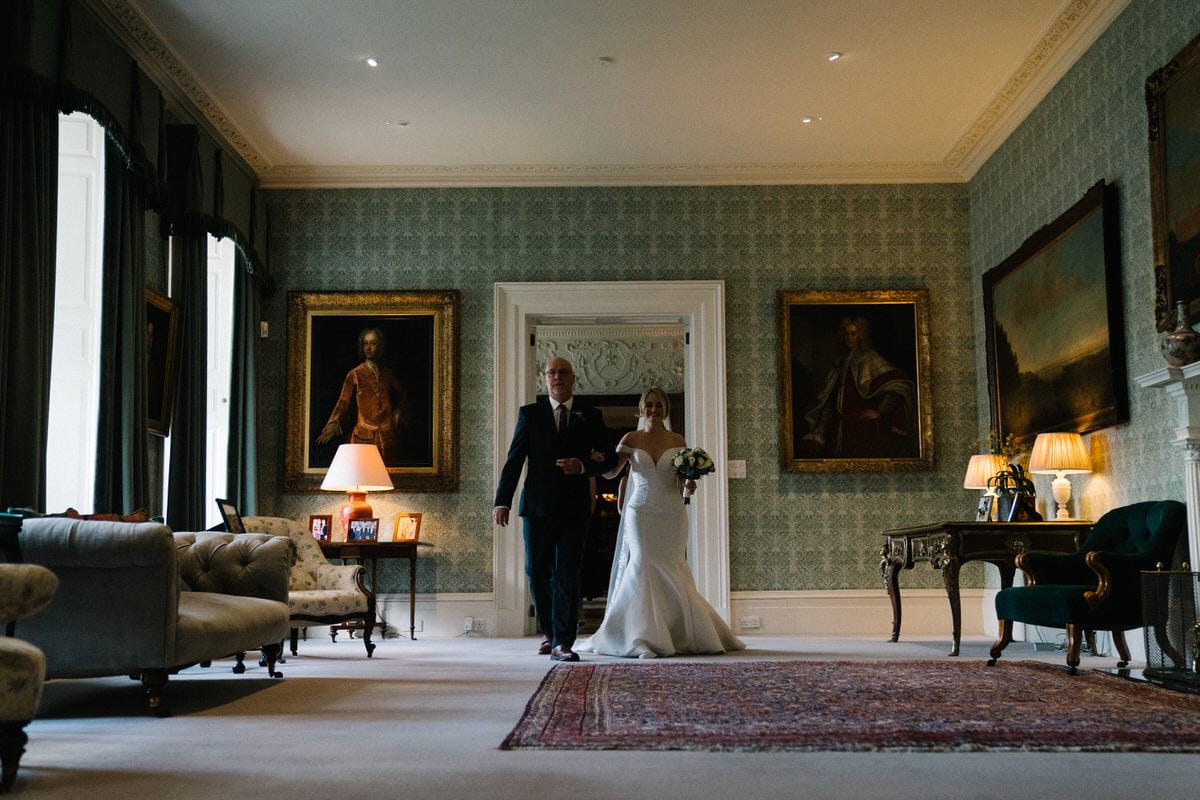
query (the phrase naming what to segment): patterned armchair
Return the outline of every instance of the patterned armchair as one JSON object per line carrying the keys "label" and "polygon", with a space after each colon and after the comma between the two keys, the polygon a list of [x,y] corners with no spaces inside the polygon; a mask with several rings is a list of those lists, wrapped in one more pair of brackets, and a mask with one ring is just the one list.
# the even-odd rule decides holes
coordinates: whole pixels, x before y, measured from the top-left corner
{"label": "patterned armchair", "polygon": [[305,526],[291,519],[261,516],[248,516],[243,519],[246,530],[290,537],[296,545],[297,559],[291,570],[288,601],[291,625],[290,646],[292,655],[298,654],[299,629],[320,625],[331,625],[354,621],[362,628],[367,657],[371,657],[376,646],[371,640],[376,618],[376,600],[374,592],[365,586],[365,569],[360,565],[332,565],[324,556],[319,545]]}
{"label": "patterned armchair", "polygon": [[15,621],[38,612],[50,602],[58,586],[58,580],[54,573],[40,565],[0,564],[0,621],[8,627],[7,635],[0,639],[0,719],[0,793],[8,792],[14,782],[27,739],[24,728],[37,712],[45,677],[45,658],[41,650],[29,643],[12,637]]}

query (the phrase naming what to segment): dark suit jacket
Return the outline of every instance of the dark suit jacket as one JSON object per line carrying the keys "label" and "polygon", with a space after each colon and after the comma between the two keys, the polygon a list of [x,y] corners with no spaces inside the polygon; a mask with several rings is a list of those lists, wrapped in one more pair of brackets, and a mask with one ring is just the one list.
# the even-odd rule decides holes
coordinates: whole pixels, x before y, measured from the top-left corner
{"label": "dark suit jacket", "polygon": [[[529,463],[520,501],[519,516],[544,516],[566,509],[585,510],[590,507],[591,495],[589,476],[604,472],[615,463],[601,413],[574,400],[566,432],[557,432],[549,397],[542,397],[536,402],[520,408],[516,427],[495,497],[494,506],[512,507],[512,500],[523,466]],[[585,468],[584,474],[569,476],[554,464],[557,458],[579,457]],[[589,458],[593,450],[605,454],[605,462],[598,464]]]}

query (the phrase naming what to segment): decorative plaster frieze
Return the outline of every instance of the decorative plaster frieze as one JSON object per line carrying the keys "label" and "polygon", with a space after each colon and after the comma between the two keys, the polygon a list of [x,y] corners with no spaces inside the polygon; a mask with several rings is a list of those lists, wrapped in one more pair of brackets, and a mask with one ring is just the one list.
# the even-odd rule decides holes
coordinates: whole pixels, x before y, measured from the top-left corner
{"label": "decorative plaster frieze", "polygon": [[560,356],[572,361],[576,375],[575,392],[586,395],[606,395],[639,394],[648,386],[658,386],[670,393],[683,392],[684,380],[683,326],[652,325],[550,326],[539,325],[535,332],[535,347],[539,371],[551,357]]}

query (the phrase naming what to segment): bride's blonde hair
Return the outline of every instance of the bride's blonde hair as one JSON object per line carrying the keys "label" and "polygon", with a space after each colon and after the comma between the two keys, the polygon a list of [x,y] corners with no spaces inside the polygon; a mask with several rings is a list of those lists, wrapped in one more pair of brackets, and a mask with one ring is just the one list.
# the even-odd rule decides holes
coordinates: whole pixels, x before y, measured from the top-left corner
{"label": "bride's blonde hair", "polygon": [[653,386],[648,388],[642,393],[638,403],[638,430],[645,430],[645,412],[647,399],[652,395],[658,395],[661,399],[664,407],[663,418],[663,425],[666,430],[671,430],[670,419],[670,399],[666,392],[658,386]]}

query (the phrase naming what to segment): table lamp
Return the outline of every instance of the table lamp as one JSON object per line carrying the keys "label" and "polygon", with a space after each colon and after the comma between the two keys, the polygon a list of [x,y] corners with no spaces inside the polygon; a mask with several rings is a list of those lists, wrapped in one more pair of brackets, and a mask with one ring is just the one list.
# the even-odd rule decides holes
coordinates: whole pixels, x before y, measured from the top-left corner
{"label": "table lamp", "polygon": [[1004,456],[999,454],[980,454],[971,456],[964,479],[963,488],[970,489],[985,490],[984,495],[995,496],[995,489],[990,483],[991,479],[999,472],[1009,467],[1008,459]]}
{"label": "table lamp", "polygon": [[1080,474],[1092,472],[1089,454],[1080,434],[1076,433],[1043,433],[1037,435],[1030,458],[1029,472],[1036,474],[1052,474],[1057,475],[1052,483],[1052,494],[1057,506],[1056,520],[1071,520],[1068,509],[1071,487],[1067,474]]}
{"label": "table lamp", "polygon": [[393,486],[378,448],[373,444],[341,444],[337,450],[321,486],[322,490],[347,492],[347,501],[341,510],[342,532],[346,534],[351,519],[372,519],[373,511],[365,499],[368,491],[392,490]]}

